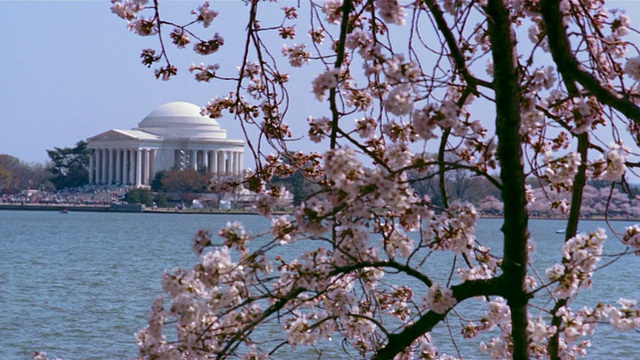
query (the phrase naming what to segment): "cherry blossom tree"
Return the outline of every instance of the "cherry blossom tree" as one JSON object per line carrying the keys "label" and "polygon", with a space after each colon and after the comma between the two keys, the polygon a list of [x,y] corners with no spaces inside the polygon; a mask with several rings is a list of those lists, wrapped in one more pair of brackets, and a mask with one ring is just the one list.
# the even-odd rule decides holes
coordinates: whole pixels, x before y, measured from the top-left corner
{"label": "cherry blossom tree", "polygon": [[479,203],[479,208],[486,213],[493,215],[502,214],[504,205],[502,201],[499,200],[493,196],[489,195],[482,199]]}
{"label": "cherry blossom tree", "polygon": [[[259,194],[254,209],[273,223],[264,234],[249,234],[240,223],[229,224],[217,233],[198,232],[193,246],[201,261],[191,269],[177,269],[165,274],[162,285],[169,298],[154,301],[147,326],[136,335],[141,359],[221,358],[266,359],[285,348],[308,347],[319,351],[333,338],[349,357],[378,359],[443,358],[431,336],[435,327],[454,318],[466,323],[462,334],[494,358],[572,358],[586,354],[589,337],[604,320],[621,330],[638,329],[640,321],[636,300],[621,299],[617,304],[593,304],[593,308],[574,308],[574,300],[590,287],[592,272],[597,271],[604,240],[623,242],[630,256],[640,249],[640,229],[635,225],[619,236],[603,229],[577,235],[582,196],[587,180],[596,179],[624,184],[638,162],[629,145],[640,138],[639,92],[640,56],[627,13],[606,8],[604,0],[520,1],[492,0],[428,0],[403,3],[393,0],[333,0],[303,3],[246,1],[244,13],[221,14],[207,2],[193,10],[191,21],[181,25],[166,18],[159,0],[114,0],[112,11],[127,22],[132,32],[157,39],[141,55],[143,65],[155,68],[155,77],[167,81],[181,71],[172,61],[172,49],[191,47],[208,61],[188,68],[198,82],[216,83],[215,89],[229,89],[203,106],[203,114],[212,118],[233,117],[245,133],[255,167],[243,180],[247,188]],[[494,251],[475,235],[478,213],[472,204],[451,199],[446,190],[447,172],[465,170],[496,188],[503,198],[502,250]],[[536,176],[558,200],[545,206],[567,214],[566,241],[555,265],[547,269],[533,269],[534,243],[529,235],[528,210],[537,201],[525,179]],[[321,189],[305,197],[290,216],[271,214],[285,191],[271,184],[272,177],[284,178],[298,172]],[[428,196],[417,196],[408,173],[436,173],[440,179],[441,205],[436,207]],[[303,117],[308,119],[307,136],[322,151],[289,151],[291,144],[301,138],[294,125]],[[451,258],[449,278],[437,279],[429,266],[434,256]],[[325,107],[320,113],[291,113],[292,103],[310,101]],[[479,321],[468,321],[461,306],[468,301],[485,310]],[[230,36],[243,45],[240,54],[223,53]],[[266,339],[256,335],[269,326],[281,329],[284,335]],[[307,249],[293,259],[283,255],[296,243],[306,243]],[[216,26],[217,16],[234,16],[236,28]],[[534,313],[530,305],[532,297],[546,299]],[[224,67],[230,56],[236,56],[237,69]],[[310,93],[298,85],[306,81]],[[415,286],[401,285],[411,278]],[[484,333],[490,340],[479,342]]]}

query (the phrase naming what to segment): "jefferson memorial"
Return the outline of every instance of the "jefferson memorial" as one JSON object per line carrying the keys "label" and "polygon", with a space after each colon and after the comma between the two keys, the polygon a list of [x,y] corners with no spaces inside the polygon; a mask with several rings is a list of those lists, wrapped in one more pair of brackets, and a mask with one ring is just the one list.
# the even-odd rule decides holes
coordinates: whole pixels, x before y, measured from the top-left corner
{"label": "jefferson memorial", "polygon": [[219,175],[239,175],[243,173],[244,140],[227,139],[227,131],[221,128],[216,120],[201,115],[198,105],[185,102],[170,102],[157,108],[150,113],[133,130],[123,130],[113,129],[87,139],[90,157],[89,170],[89,184],[129,184],[137,187],[149,185],[157,172],[163,170],[192,168],[198,170],[204,170]]}

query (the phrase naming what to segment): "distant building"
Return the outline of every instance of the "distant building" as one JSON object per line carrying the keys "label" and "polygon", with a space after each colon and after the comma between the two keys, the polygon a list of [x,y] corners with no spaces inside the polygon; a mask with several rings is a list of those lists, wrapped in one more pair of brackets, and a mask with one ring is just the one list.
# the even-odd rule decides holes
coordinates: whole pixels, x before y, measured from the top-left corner
{"label": "distant building", "polygon": [[90,156],[89,184],[125,184],[139,186],[149,185],[158,171],[176,168],[183,169],[190,167],[197,170],[204,169],[217,175],[241,175],[244,168],[244,141],[237,139],[227,139],[227,131],[221,128],[217,120],[200,115],[200,106],[185,102],[171,102],[158,107],[150,113],[133,130],[123,130],[113,129],[87,139]]}

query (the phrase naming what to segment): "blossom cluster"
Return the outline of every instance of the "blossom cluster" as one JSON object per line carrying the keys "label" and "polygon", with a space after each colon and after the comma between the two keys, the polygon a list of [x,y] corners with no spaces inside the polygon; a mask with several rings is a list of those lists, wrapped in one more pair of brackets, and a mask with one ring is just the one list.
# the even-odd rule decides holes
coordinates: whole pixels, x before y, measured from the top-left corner
{"label": "blossom cluster", "polygon": [[578,168],[581,163],[580,155],[573,152],[559,158],[554,159],[552,153],[548,152],[545,156],[547,160],[547,165],[545,169],[545,177],[552,185],[561,188],[570,188],[573,184],[573,180],[578,171]]}
{"label": "blossom cluster", "polygon": [[624,235],[622,239],[622,242],[627,245],[632,247],[635,251],[635,254],[640,256],[640,227],[637,225],[632,225],[634,226],[627,227]]}
{"label": "blossom cluster", "polygon": [[476,222],[479,216],[474,206],[467,202],[454,202],[449,206],[449,211],[439,216],[435,216],[429,220],[428,226],[423,229],[423,237],[431,241],[431,247],[438,250],[450,250],[457,254],[465,253],[470,253],[474,248]]}
{"label": "blossom cluster", "polygon": [[114,13],[121,18],[130,21],[136,19],[137,13],[143,9],[148,0],[124,0],[126,1],[113,0],[111,9],[113,13]]}
{"label": "blossom cluster", "polygon": [[547,278],[552,281],[557,282],[557,286],[553,292],[558,298],[565,299],[574,295],[579,288],[589,289],[592,283],[591,278],[592,274],[596,267],[597,263],[601,260],[602,248],[606,235],[603,229],[598,229],[589,235],[583,234],[578,234],[565,243],[562,250],[563,256],[563,260],[562,264],[557,264],[546,270]]}
{"label": "blossom cluster", "polygon": [[294,67],[301,67],[305,63],[309,62],[311,54],[305,50],[306,45],[302,44],[296,44],[291,47],[284,45],[282,51],[283,55],[288,56],[290,65]]}
{"label": "blossom cluster", "polygon": [[614,143],[610,145],[610,146],[608,151],[606,155],[606,167],[602,177],[605,180],[614,182],[615,181],[619,181],[624,174],[626,170],[626,157],[631,151],[623,145],[618,143]]}
{"label": "blossom cluster", "polygon": [[216,65],[206,65],[202,63],[199,65],[192,64],[188,71],[192,72],[196,72],[195,79],[199,82],[208,82],[215,77],[216,71],[219,69],[219,65],[215,64]]}
{"label": "blossom cluster", "polygon": [[200,5],[197,9],[192,11],[192,14],[197,15],[196,21],[202,22],[204,28],[208,28],[216,17],[218,16],[218,12],[209,8],[210,6],[209,2],[205,1],[202,5]]}
{"label": "blossom cluster", "polygon": [[314,79],[312,83],[313,87],[313,92],[319,101],[324,101],[326,98],[326,91],[333,88],[337,87],[338,83],[336,70],[328,70],[323,73],[319,75]]}
{"label": "blossom cluster", "polygon": [[434,283],[429,289],[429,291],[425,299],[429,309],[434,312],[440,314],[444,314],[456,305],[457,301],[453,296],[452,290],[447,288],[442,289],[440,283]]}
{"label": "blossom cluster", "polygon": [[287,205],[288,199],[290,195],[289,191],[283,187],[274,186],[260,194],[257,198],[253,206],[253,208],[258,214],[269,217],[272,213],[274,209],[279,209],[283,208]]}

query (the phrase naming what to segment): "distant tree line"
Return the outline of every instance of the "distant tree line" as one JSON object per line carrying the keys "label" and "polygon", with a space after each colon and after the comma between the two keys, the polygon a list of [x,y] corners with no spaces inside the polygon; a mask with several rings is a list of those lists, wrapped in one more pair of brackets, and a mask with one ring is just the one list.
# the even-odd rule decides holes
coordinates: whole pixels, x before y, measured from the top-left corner
{"label": "distant tree line", "polygon": [[0,154],[0,193],[15,193],[27,189],[50,190],[54,189],[75,188],[88,184],[89,155],[86,141],[79,141],[75,146],[62,148],[56,147],[52,150],[46,150],[50,160],[45,164],[36,163],[28,164],[13,156],[6,154]]}
{"label": "distant tree line", "polygon": [[28,164],[13,156],[5,154],[0,154],[0,193],[15,193],[25,189],[50,189],[54,186],[49,180],[51,176],[46,167],[42,164],[35,163],[33,164]]}
{"label": "distant tree line", "polygon": [[[46,165],[37,163],[28,164],[15,157],[5,154],[0,154],[0,193],[15,193],[25,189],[39,189],[44,190],[82,187],[89,183],[89,153],[86,141],[78,141],[74,147],[55,148],[47,151],[50,160]],[[451,200],[464,200],[476,204],[486,215],[502,215],[503,205],[500,192],[490,185],[486,178],[475,176],[472,171],[462,168],[448,169],[441,181],[439,167],[433,167],[428,172],[410,171],[408,181],[419,196],[428,196],[433,204],[441,206],[443,189]],[[169,201],[178,202],[189,202],[197,193],[210,192],[210,181],[213,175],[204,169],[179,169],[163,170],[156,173],[149,189],[133,189],[126,194],[125,201],[132,203],[141,203],[151,207],[154,202],[161,207],[165,207]],[[626,185],[627,189],[623,190],[619,184],[612,187],[611,183],[603,180],[592,180],[586,185],[581,214],[585,217],[603,215],[640,217],[640,201],[633,194],[640,193],[640,185]],[[527,181],[531,188],[531,194],[537,200],[528,207],[531,214],[541,216],[562,216],[563,199],[552,190],[547,188],[547,184],[538,179]],[[287,176],[274,176],[271,186],[283,186],[292,194],[294,204],[299,204],[302,199],[317,190],[318,186],[311,182],[297,170]],[[455,155],[451,155],[441,165],[445,167],[452,166],[457,162]],[[291,163],[287,158],[281,158],[284,164]],[[434,153],[430,155],[436,161]]]}

